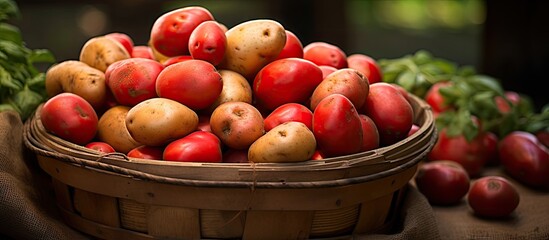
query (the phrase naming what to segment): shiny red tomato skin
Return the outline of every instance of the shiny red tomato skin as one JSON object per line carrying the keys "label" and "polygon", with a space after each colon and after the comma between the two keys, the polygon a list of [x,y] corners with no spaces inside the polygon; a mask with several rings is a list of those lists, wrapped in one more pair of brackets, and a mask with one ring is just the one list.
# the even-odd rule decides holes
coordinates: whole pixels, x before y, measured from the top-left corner
{"label": "shiny red tomato skin", "polygon": [[348,67],[357,70],[363,74],[370,84],[378,82],[382,82],[382,73],[381,69],[376,60],[369,56],[364,54],[353,54],[347,57]]}
{"label": "shiny red tomato skin", "polygon": [[303,123],[312,131],[312,122],[313,114],[311,110],[305,106],[301,104],[295,103],[288,103],[280,106],[274,110],[265,118],[264,123],[264,128],[266,132],[277,126],[283,123],[291,121],[295,121]]}
{"label": "shiny red tomato skin", "polygon": [[223,85],[221,76],[215,67],[211,63],[201,60],[197,60],[193,59],[180,62],[168,66],[157,76],[156,87],[156,93],[161,97],[171,99],[181,103],[194,110],[202,110],[212,105],[221,93]]}
{"label": "shiny red tomato skin", "polygon": [[488,176],[477,179],[472,184],[467,197],[469,205],[477,216],[491,218],[500,218],[508,216],[517,208],[520,202],[520,195],[512,184],[505,178],[498,176]]}
{"label": "shiny red tomato skin", "polygon": [[199,24],[193,31],[190,36],[188,45],[189,51],[193,59],[197,59],[206,61],[211,63],[212,65],[217,66],[223,59],[225,52],[227,41],[225,33],[221,27],[217,22],[213,21],[206,21]]}
{"label": "shiny red tomato skin", "polygon": [[144,58],[148,59],[155,60],[154,55],[150,47],[142,45],[137,45],[139,46],[134,46],[132,51],[131,56],[133,58]]}
{"label": "shiny red tomato skin", "polygon": [[431,107],[434,113],[440,113],[448,110],[452,108],[453,107],[444,102],[444,98],[440,92],[440,88],[451,86],[453,85],[453,83],[448,81],[442,81],[436,83],[432,85],[426,93],[424,97],[425,100]]}
{"label": "shiny red tomato skin", "polygon": [[388,146],[406,138],[413,124],[413,109],[408,101],[399,91],[399,90],[388,83],[383,82],[379,82],[370,85],[369,93],[363,106],[361,109],[362,113],[370,117],[376,125],[378,129],[380,137],[380,146]]}
{"label": "shiny red tomato skin", "polygon": [[65,92],[57,95],[51,98],[45,102],[40,112],[40,119],[46,130],[61,138],[76,144],[84,145],[90,142],[95,136],[97,132],[98,121],[98,117],[94,109],[84,98],[72,93]]}
{"label": "shiny red tomato skin", "polygon": [[286,42],[284,47],[275,60],[286,58],[303,58],[303,46],[299,38],[292,32],[288,30],[285,30],[286,34]]}
{"label": "shiny red tomato skin", "polygon": [[245,163],[249,162],[248,159],[248,149],[230,149],[232,148],[228,149],[223,153],[223,157],[222,162],[227,163]]}
{"label": "shiny red tomato skin", "polygon": [[133,39],[128,35],[124,33],[120,32],[113,32],[111,33],[105,35],[105,36],[113,39],[122,44],[124,48],[128,53],[128,54],[132,55],[133,51],[134,45]]}
{"label": "shiny red tomato skin", "polygon": [[304,52],[303,58],[312,62],[318,65],[318,66],[325,65],[331,66],[340,69],[348,67],[347,60],[347,56],[345,52],[337,46],[326,42],[312,42],[305,46],[303,50]]}
{"label": "shiny red tomato skin", "polygon": [[150,45],[160,53],[168,57],[183,55],[189,55],[188,44],[190,36],[195,28],[201,23],[205,21],[214,20],[213,15],[205,8],[197,6],[193,6],[189,7],[185,7],[173,10],[165,13],[155,20],[150,33]]}
{"label": "shiny red tomato skin", "polygon": [[371,118],[363,114],[359,114],[360,119],[363,133],[363,142],[362,151],[367,151],[379,148],[380,144],[379,133],[377,129],[377,127]]}
{"label": "shiny red tomato skin", "polygon": [[118,61],[108,66],[105,76],[105,81],[118,104],[129,106],[133,106],[145,100],[152,98],[157,97],[156,90],[156,81],[158,76],[163,70],[165,66],[154,60],[143,58],[130,58],[128,59]]}
{"label": "shiny red tomato skin", "polygon": [[432,205],[454,205],[459,203],[467,193],[469,191],[470,183],[470,179],[465,169],[458,163],[451,161],[442,161],[428,162],[424,163],[420,166],[416,175],[414,178],[417,188],[428,200]]}
{"label": "shiny red tomato skin", "polygon": [[471,177],[476,177],[480,175],[488,160],[488,156],[485,151],[485,147],[483,142],[483,138],[480,134],[470,142],[462,135],[454,136],[448,136],[446,128],[439,131],[437,141],[430,152],[428,154],[428,158],[430,161],[445,160],[455,161],[463,166]]}
{"label": "shiny red tomato skin", "polygon": [[85,147],[91,149],[98,151],[102,153],[112,153],[117,151],[112,147],[112,146],[107,143],[103,142],[91,142],[87,144],[86,143]]}
{"label": "shiny red tomato skin", "polygon": [[130,157],[143,159],[156,160],[162,160],[164,148],[162,147],[158,147],[143,145],[130,150],[127,154],[127,156]]}
{"label": "shiny red tomato skin", "polygon": [[260,70],[253,81],[252,90],[255,97],[255,103],[260,109],[273,110],[286,103],[298,103],[303,104],[308,101],[315,88],[319,85],[322,80],[322,72],[319,67],[310,61],[298,58],[286,58],[273,61]]}
{"label": "shiny red tomato skin", "polygon": [[173,141],[166,146],[163,153],[163,159],[168,161],[191,162],[222,162],[222,153],[221,144],[219,138],[211,132],[201,131],[195,131],[184,137],[177,140]]}
{"label": "shiny red tomato skin", "polygon": [[321,100],[313,112],[313,132],[317,142],[317,148],[322,152],[325,157],[332,157],[356,153],[361,151],[363,144],[363,137],[362,124],[359,116],[354,106],[348,98],[340,94],[332,94]]}
{"label": "shiny red tomato skin", "polygon": [[506,171],[514,178],[520,182],[532,187],[549,189],[549,151],[532,133],[521,131],[516,131],[508,134],[500,140],[498,147],[499,157],[502,165]]}
{"label": "shiny red tomato skin", "polygon": [[182,62],[187,60],[191,60],[193,59],[192,56],[188,55],[180,55],[182,56],[177,56],[171,57],[167,59],[163,62],[162,63],[165,67],[171,65],[175,63]]}

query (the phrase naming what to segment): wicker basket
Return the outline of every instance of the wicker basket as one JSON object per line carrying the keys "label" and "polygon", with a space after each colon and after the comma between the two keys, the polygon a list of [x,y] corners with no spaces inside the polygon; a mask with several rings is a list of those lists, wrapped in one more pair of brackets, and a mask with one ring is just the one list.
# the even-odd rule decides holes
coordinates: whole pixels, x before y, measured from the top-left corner
{"label": "wicker basket", "polygon": [[103,239],[219,239],[290,239],[329,238],[376,232],[384,232],[392,226],[408,182],[415,174],[418,164],[432,148],[436,139],[436,130],[431,109],[425,102],[414,96],[410,96],[415,115],[415,123],[421,127],[415,134],[393,145],[366,152],[341,157],[287,164],[211,163],[183,163],[136,159],[120,154],[99,155],[94,151],[65,141],[46,132],[37,114],[26,123],[24,137],[25,145],[36,153],[39,164],[52,178],[58,206],[67,224],[85,233]]}

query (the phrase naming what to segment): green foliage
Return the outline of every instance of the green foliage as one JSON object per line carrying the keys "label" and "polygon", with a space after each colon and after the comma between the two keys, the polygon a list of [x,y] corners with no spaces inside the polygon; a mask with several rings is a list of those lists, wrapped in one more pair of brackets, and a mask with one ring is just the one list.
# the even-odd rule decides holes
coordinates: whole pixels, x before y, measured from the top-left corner
{"label": "green foliage", "polygon": [[[448,60],[433,57],[429,52],[422,50],[412,55],[408,55],[395,59],[380,59],[379,63],[384,74],[383,81],[397,84],[419,97],[424,98],[426,93],[434,83],[448,81],[452,83],[448,86],[441,87],[439,91],[447,105],[452,106],[452,109],[439,114],[436,120],[437,129],[446,128],[449,136],[463,135],[466,139],[471,140],[476,137],[480,129],[493,132],[501,137],[513,131],[520,130],[534,133],[543,129],[549,129],[549,104],[541,112],[536,114],[528,96],[522,95],[518,104],[514,104],[506,97],[505,92],[498,79],[489,76],[476,73],[475,69],[469,66],[461,66]],[[497,106],[496,97],[501,98],[511,106],[510,112],[502,113]],[[473,118],[479,119],[480,127],[474,122]]]}
{"label": "green foliage", "polygon": [[44,102],[46,98],[45,87],[45,74],[39,71],[34,65],[36,63],[55,63],[55,58],[51,52],[45,49],[30,49],[26,47],[21,34],[17,27],[5,22],[11,18],[20,17],[20,14],[16,4],[10,0],[0,0],[0,32],[0,111],[11,110],[17,111],[23,120],[26,120],[34,111],[40,103]]}

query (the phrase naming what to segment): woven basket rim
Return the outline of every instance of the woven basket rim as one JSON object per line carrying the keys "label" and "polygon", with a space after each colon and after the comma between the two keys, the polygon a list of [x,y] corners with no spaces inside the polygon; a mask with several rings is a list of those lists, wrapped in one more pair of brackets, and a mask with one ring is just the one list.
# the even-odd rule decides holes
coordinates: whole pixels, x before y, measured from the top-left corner
{"label": "woven basket rim", "polygon": [[[436,140],[436,128],[434,124],[434,117],[430,106],[417,96],[411,95],[418,111],[414,111],[416,120],[419,114],[424,117],[424,123],[415,134],[406,138],[395,144],[364,152],[332,158],[328,158],[321,160],[312,160],[296,163],[211,163],[189,162],[171,162],[151,160],[143,160],[127,157],[124,153],[104,154],[99,154],[95,151],[66,141],[37,128],[37,119],[41,106],[36,111],[33,117],[27,120],[24,127],[24,144],[36,154],[56,160],[65,162],[98,171],[104,171],[114,174],[118,174],[133,178],[171,184],[192,186],[213,187],[302,188],[337,187],[369,181],[396,174],[414,166],[422,160],[432,148]],[[346,171],[352,168],[370,164],[399,164],[388,169],[370,174],[336,179],[304,181],[259,181],[254,179],[245,181],[231,180],[217,180],[185,178],[165,176],[120,166],[112,163],[123,161],[138,163],[160,164],[177,167],[181,166],[200,169],[207,168],[233,168],[237,171],[248,171],[253,174],[258,172],[295,171],[323,171],[327,170]],[[401,163],[396,159],[387,159],[386,154],[397,147],[405,147],[420,139],[426,142],[425,146],[420,146],[419,152]],[[45,143],[44,141],[57,141],[69,145],[70,153],[61,153],[48,146],[51,142]],[[377,158],[378,162],[368,162]]]}

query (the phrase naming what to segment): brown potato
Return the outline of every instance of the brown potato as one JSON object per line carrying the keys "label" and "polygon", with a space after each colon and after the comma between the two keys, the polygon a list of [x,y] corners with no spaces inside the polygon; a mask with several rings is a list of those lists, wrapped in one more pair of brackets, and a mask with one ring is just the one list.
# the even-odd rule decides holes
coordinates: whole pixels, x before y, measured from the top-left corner
{"label": "brown potato", "polygon": [[113,63],[117,61],[130,58],[131,56],[121,43],[109,37],[104,36],[100,36],[89,39],[84,45],[81,50],[79,60],[103,72],[105,72],[108,66]]}
{"label": "brown potato", "polygon": [[125,119],[127,128],[131,136],[137,141],[144,145],[153,146],[161,146],[166,144],[173,140],[181,138],[196,130],[199,122],[198,115],[192,110],[186,106],[174,100],[163,98],[152,98],[139,103],[130,109]]}
{"label": "brown potato", "polygon": [[45,86],[47,94],[51,97],[60,93],[67,92],[73,93],[80,96],[86,100],[96,109],[98,109],[104,106],[108,89],[105,83],[105,76],[103,72],[82,62],[74,60],[68,60],[52,66],[47,70],[45,80]]}
{"label": "brown potato", "polygon": [[108,109],[100,118],[98,123],[98,127],[97,138],[101,141],[105,142],[112,146],[117,152],[127,153],[131,150],[143,144],[141,144],[133,139],[129,133],[126,127],[125,119],[130,107],[120,105]]}
{"label": "brown potato", "polygon": [[264,121],[260,112],[251,104],[243,102],[227,102],[218,106],[212,113],[210,117],[210,126],[212,133],[219,137],[222,142],[229,147],[235,149],[246,149],[257,139],[265,133],[264,126]]}
{"label": "brown potato", "polygon": [[252,81],[258,71],[270,62],[274,61],[285,46],[286,38],[286,33],[284,27],[276,21],[264,19],[257,19],[244,22],[233,27],[226,32],[227,44],[224,61],[219,65],[219,69],[227,69],[235,71],[243,75],[248,81]]}
{"label": "brown potato", "polygon": [[306,125],[300,122],[287,122],[277,126],[258,139],[249,147],[248,154],[248,159],[250,162],[261,163],[268,163],[297,162],[310,160],[316,149],[316,141],[313,133]]}
{"label": "brown potato", "polygon": [[241,102],[252,103],[252,91],[250,83],[240,74],[234,71],[228,70],[219,70],[219,75],[220,73],[222,79],[223,85],[222,91],[216,101],[208,108],[208,112],[213,112],[213,110],[223,103],[237,101]]}
{"label": "brown potato", "polygon": [[329,95],[336,93],[342,94],[352,102],[356,109],[360,109],[366,100],[369,93],[369,85],[368,81],[363,74],[356,70],[349,68],[343,68],[331,73],[325,77],[322,81],[315,89],[311,97],[310,104],[310,109],[314,110],[320,101]]}

